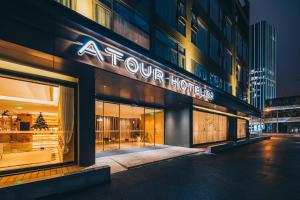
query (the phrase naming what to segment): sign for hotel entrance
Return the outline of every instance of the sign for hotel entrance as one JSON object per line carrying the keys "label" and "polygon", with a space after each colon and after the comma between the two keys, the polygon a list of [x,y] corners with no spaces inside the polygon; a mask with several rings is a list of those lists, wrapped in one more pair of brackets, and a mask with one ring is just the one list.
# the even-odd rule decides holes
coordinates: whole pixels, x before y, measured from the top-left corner
{"label": "sign for hotel entrance", "polygon": [[[98,46],[94,41],[88,41],[87,43],[83,44],[77,52],[79,56],[91,56],[95,58],[98,62],[96,66],[100,66],[100,67],[105,69],[112,68],[107,70],[120,70],[119,73],[127,76],[131,78],[133,77],[141,81],[164,88],[180,93],[196,98],[208,101],[212,101],[214,96],[212,91],[205,85],[197,82],[189,78],[175,72],[171,72],[171,70],[166,70],[161,67],[158,67],[159,64],[155,64],[154,61],[150,62],[145,59],[140,58],[115,47],[109,45],[104,43]],[[122,73],[125,72],[126,74]]]}

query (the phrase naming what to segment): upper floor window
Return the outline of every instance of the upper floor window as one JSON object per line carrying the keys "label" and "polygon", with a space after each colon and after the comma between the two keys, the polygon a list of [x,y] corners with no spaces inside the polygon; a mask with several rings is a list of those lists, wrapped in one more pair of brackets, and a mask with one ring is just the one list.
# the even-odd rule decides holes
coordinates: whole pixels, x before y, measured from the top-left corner
{"label": "upper floor window", "polygon": [[149,32],[149,25],[145,18],[144,18],[133,10],[124,4],[120,1],[119,0],[115,0],[114,3],[114,13],[122,18],[127,21],[139,28],[145,32]]}
{"label": "upper floor window", "polygon": [[199,63],[193,60],[192,61],[192,72],[201,79],[205,81],[209,80],[208,79],[208,73],[202,64]]}
{"label": "upper floor window", "polygon": [[243,42],[243,58],[244,62],[248,63],[248,46],[245,40]]}
{"label": "upper floor window", "polygon": [[224,67],[223,65],[225,72],[226,70],[227,74],[230,74],[231,76],[232,70],[232,55],[229,50],[225,49],[224,50]]}
{"label": "upper floor window", "polygon": [[149,49],[150,45],[148,31],[149,33],[149,25],[143,18],[127,7],[120,2],[116,1],[114,1],[114,9],[113,26],[113,31],[132,41],[137,44],[147,49]]}
{"label": "upper floor window", "polygon": [[76,7],[75,3],[75,0],[54,0],[57,2],[71,9],[75,10],[75,5]]}
{"label": "upper floor window", "polygon": [[232,39],[231,40],[232,34],[232,24],[231,20],[227,17],[225,17],[225,21],[223,31],[223,33],[228,42],[231,43]]}
{"label": "upper floor window", "polygon": [[194,44],[202,51],[200,52],[207,54],[208,44],[208,33],[205,27],[201,22],[200,18],[198,17],[194,14],[192,14],[192,35],[191,39]]}
{"label": "upper floor window", "polygon": [[214,23],[221,29],[222,25],[222,9],[221,11],[220,7],[218,3],[218,0],[210,0],[210,16]]}
{"label": "upper floor window", "polygon": [[237,55],[241,58],[242,58],[242,54],[243,48],[242,50],[242,45],[243,41],[242,43],[242,37],[240,33],[238,32],[237,31],[236,42],[236,49]]}
{"label": "upper floor window", "polygon": [[177,5],[177,29],[181,34],[185,35],[186,31],[186,22],[187,18],[186,9],[186,1],[184,0],[178,0]]}
{"label": "upper floor window", "polygon": [[156,0],[156,13],[160,18],[161,16],[162,20],[169,24],[172,27],[182,34],[185,35],[186,31],[186,23],[187,19],[186,6],[186,0],[166,0],[160,1],[162,0]]}
{"label": "upper floor window", "polygon": [[182,68],[185,68],[185,49],[179,44],[175,42],[171,39],[165,35],[158,31],[156,31],[155,36],[155,54],[162,58],[167,60],[175,65],[176,65]]}
{"label": "upper floor window", "polygon": [[199,7],[200,6],[204,11],[208,12],[209,0],[194,0],[194,6],[192,7]]}
{"label": "upper floor window", "polygon": [[177,1],[175,0],[166,0],[160,1],[162,0],[156,0],[155,7],[156,5],[156,14],[159,16],[166,22],[171,26],[175,28],[177,27]]}
{"label": "upper floor window", "polygon": [[236,48],[237,56],[246,63],[248,63],[248,45],[245,39],[243,39],[242,35],[238,32],[237,31],[236,42]]}
{"label": "upper floor window", "polygon": [[186,0],[178,0],[177,5],[178,9],[177,12],[177,16],[182,18],[186,20],[187,16],[186,11]]}
{"label": "upper floor window", "polygon": [[95,4],[95,18],[96,22],[97,22],[103,26],[109,29],[111,29],[111,26],[112,12],[110,8],[112,6],[107,2],[109,1],[104,1],[105,5],[101,3],[99,2],[101,1],[96,1]]}
{"label": "upper floor window", "polygon": [[224,85],[223,88],[224,86],[224,91],[225,91],[230,94],[232,93],[232,86],[226,81],[224,81]]}
{"label": "upper floor window", "polygon": [[220,58],[221,60],[220,51],[220,44],[218,40],[217,40],[213,34],[210,34],[210,56],[212,59],[216,64],[220,64]]}
{"label": "upper floor window", "polygon": [[249,72],[248,68],[244,67],[243,70],[242,74],[243,73],[242,77],[243,75],[242,79],[244,80],[242,82],[244,87],[247,88],[249,83]]}
{"label": "upper floor window", "polygon": [[236,90],[236,96],[241,100],[243,100],[243,92],[241,88],[239,87],[237,87]]}
{"label": "upper floor window", "polygon": [[240,64],[237,64],[236,67],[236,78],[237,82],[240,82],[241,80],[241,74],[242,76],[241,72],[242,74],[241,69],[242,71]]}

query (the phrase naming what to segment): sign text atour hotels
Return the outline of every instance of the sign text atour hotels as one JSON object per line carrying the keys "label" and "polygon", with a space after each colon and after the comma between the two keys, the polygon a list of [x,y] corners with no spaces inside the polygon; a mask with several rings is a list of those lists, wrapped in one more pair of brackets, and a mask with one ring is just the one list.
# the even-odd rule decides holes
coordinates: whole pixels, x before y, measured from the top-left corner
{"label": "sign text atour hotels", "polygon": [[201,85],[180,76],[175,75],[167,72],[158,67],[142,62],[139,59],[132,56],[126,55],[118,50],[110,47],[105,47],[104,51],[100,51],[100,50],[94,41],[88,41],[87,43],[83,44],[77,53],[80,57],[86,54],[96,57],[100,63],[106,63],[108,62],[106,57],[110,57],[112,67],[117,67],[124,66],[127,72],[134,75],[138,75],[135,77],[141,77],[144,79],[142,81],[148,82],[152,84],[159,85],[164,88],[169,89],[173,91],[182,93],[186,95],[201,99],[208,101],[213,100],[214,95],[212,91],[202,84]]}

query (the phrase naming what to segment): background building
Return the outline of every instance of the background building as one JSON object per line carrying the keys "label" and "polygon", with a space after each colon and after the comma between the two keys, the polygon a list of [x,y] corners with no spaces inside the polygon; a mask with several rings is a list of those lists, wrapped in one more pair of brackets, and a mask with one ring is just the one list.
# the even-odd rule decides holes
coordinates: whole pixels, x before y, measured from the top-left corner
{"label": "background building", "polygon": [[251,44],[250,63],[251,69],[250,73],[251,95],[251,104],[258,108],[262,111],[265,107],[265,101],[276,97],[276,32],[274,28],[269,24],[265,21],[261,21],[251,26]]}
{"label": "background building", "polygon": [[270,99],[266,101],[266,106],[264,114],[264,120],[265,128],[264,132],[271,133],[300,133],[300,96],[293,96],[291,97],[285,97],[273,99]]}

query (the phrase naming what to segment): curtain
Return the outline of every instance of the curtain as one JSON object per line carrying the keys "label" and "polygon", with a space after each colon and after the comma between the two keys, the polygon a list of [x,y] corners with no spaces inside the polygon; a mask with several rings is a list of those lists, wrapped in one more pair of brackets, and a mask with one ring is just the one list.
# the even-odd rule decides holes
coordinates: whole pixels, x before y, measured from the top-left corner
{"label": "curtain", "polygon": [[67,154],[70,150],[71,143],[74,131],[74,92],[73,88],[63,87],[65,86],[60,86],[59,89],[60,89],[59,104],[60,127],[60,132],[62,132],[62,138],[63,144],[62,151],[63,149],[63,154]]}
{"label": "curtain", "polygon": [[103,26],[107,27],[105,28],[111,29],[111,11],[108,10],[100,5],[96,5],[96,21]]}
{"label": "curtain", "polygon": [[246,120],[238,119],[237,120],[237,137],[238,139],[245,138],[246,136]]}
{"label": "curtain", "polygon": [[193,144],[199,144],[208,143],[212,142],[223,141],[227,139],[228,125],[227,120],[228,120],[226,116],[219,115],[215,114],[202,112],[198,111],[193,111]]}

